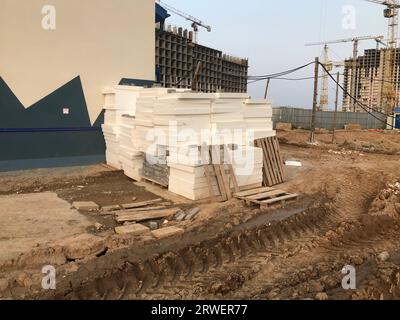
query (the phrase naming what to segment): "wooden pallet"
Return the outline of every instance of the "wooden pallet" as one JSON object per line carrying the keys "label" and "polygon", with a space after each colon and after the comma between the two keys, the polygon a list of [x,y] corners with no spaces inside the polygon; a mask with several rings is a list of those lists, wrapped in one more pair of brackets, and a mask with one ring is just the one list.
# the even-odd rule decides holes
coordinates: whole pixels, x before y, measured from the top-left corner
{"label": "wooden pallet", "polygon": [[276,204],[280,204],[285,207],[287,201],[297,200],[299,196],[298,194],[291,194],[285,191],[268,187],[262,187],[264,188],[259,188],[251,190],[240,192],[234,194],[235,198],[241,199],[241,200],[245,201],[247,205],[259,205],[262,209]]}
{"label": "wooden pallet", "polygon": [[[210,161],[211,165],[204,166],[206,178],[209,191],[212,202],[223,202],[232,199],[234,192],[239,192],[239,189],[237,181],[232,165],[221,162],[221,154],[223,157],[224,151],[220,146],[213,146],[209,148]],[[217,195],[214,194],[214,189],[212,185],[212,179],[216,177],[219,194]],[[233,191],[231,190],[233,185]]]}
{"label": "wooden pallet", "polygon": [[164,182],[154,180],[148,177],[142,176],[141,177],[142,181],[144,181],[156,186],[160,187],[164,189],[168,189],[168,184],[162,183]]}
{"label": "wooden pallet", "polygon": [[271,137],[269,138],[260,139],[255,141],[255,146],[263,149],[263,158],[264,162],[263,169],[263,186],[269,187],[284,183],[286,179],[286,176],[283,159],[280,151],[279,142],[277,137]]}
{"label": "wooden pallet", "polygon": [[145,156],[146,160],[144,162],[143,167],[141,173],[141,178],[146,181],[164,188],[168,188],[170,171],[168,166],[166,165],[158,164],[154,164],[148,163],[147,158],[147,156]]}

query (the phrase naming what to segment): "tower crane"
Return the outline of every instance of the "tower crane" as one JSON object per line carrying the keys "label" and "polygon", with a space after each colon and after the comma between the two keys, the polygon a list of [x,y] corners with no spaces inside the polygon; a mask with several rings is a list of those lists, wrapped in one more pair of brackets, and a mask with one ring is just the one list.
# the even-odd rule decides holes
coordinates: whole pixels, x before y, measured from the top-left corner
{"label": "tower crane", "polygon": [[171,6],[165,3],[161,0],[156,0],[157,3],[169,11],[193,23],[192,24],[191,26],[194,32],[194,41],[196,44],[198,40],[198,36],[199,26],[204,28],[209,32],[213,31],[211,26],[206,24],[193,16],[183,12],[182,11]]}
{"label": "tower crane", "polygon": [[[321,42],[311,43],[306,44],[306,46],[317,46],[324,45],[324,52],[323,63],[330,72],[333,66],[329,59],[329,45],[334,44],[353,42],[353,68],[352,77],[351,96],[356,97],[357,93],[357,89],[355,85],[355,74],[357,66],[358,50],[359,42],[369,40],[375,40],[378,45],[383,43],[384,36],[363,36],[352,38]],[[324,111],[328,110],[329,96],[329,78],[328,74],[324,71],[323,79],[323,83],[321,91],[320,104],[320,109]],[[351,109],[355,111],[355,100],[351,98]]]}
{"label": "tower crane", "polygon": [[363,0],[365,1],[386,6],[386,7],[384,11],[384,17],[388,19],[388,44],[391,49],[397,48],[398,21],[398,17],[399,13],[400,5],[398,0]]}
{"label": "tower crane", "polygon": [[398,0],[365,0],[365,1],[385,6],[384,13],[384,17],[388,19],[388,43],[387,58],[385,59],[384,74],[384,79],[388,82],[384,83],[382,96],[383,100],[383,105],[386,113],[392,113],[396,106],[397,102],[397,96],[398,86],[394,84],[397,78],[397,67],[398,35],[399,13],[400,5]]}

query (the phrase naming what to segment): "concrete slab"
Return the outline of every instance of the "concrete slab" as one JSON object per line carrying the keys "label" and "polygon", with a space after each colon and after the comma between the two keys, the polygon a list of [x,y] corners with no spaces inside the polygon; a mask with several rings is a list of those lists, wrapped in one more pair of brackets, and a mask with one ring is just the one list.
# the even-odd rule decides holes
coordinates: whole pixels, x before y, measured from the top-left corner
{"label": "concrete slab", "polygon": [[168,227],[156,230],[155,230],[151,232],[153,236],[157,239],[163,239],[169,237],[176,236],[184,233],[184,230],[180,228],[174,227]]}
{"label": "concrete slab", "polygon": [[130,225],[118,227],[115,228],[115,232],[120,235],[123,235],[128,234],[134,236],[136,236],[148,233],[149,231],[150,233],[150,228],[140,224],[132,224]]}
{"label": "concrete slab", "polygon": [[59,198],[56,193],[46,193],[24,194],[18,195],[0,196],[0,262],[14,258],[20,254],[29,251],[37,246],[50,243],[52,244],[61,239],[86,232],[86,228],[90,227],[93,223],[77,211],[72,209],[69,203]]}
{"label": "concrete slab", "polygon": [[71,237],[62,241],[57,243],[57,244],[62,246],[65,255],[67,259],[74,260],[82,259],[89,256],[94,256],[99,254],[105,251],[106,247],[105,243],[105,239],[100,237],[88,234],[82,234],[80,235]]}
{"label": "concrete slab", "polygon": [[76,202],[73,202],[72,207],[78,210],[88,211],[92,211],[99,210],[99,204],[98,206],[95,202],[89,201],[80,201]]}

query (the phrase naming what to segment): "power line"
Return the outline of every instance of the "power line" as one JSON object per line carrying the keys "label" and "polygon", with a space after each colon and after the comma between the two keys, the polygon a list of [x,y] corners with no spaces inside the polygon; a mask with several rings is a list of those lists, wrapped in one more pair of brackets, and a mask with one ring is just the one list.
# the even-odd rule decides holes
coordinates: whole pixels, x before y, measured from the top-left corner
{"label": "power line", "polygon": [[296,68],[281,72],[273,74],[260,75],[256,76],[248,76],[248,79],[251,80],[265,80],[269,78],[274,78],[279,77],[290,74],[305,68],[315,63],[316,62],[311,62],[309,63],[304,65]]}
{"label": "power line", "polygon": [[[292,81],[296,81],[313,80],[314,78],[315,77],[310,77],[296,78],[292,78],[279,77],[275,78],[270,78],[255,80],[248,82],[248,84],[252,84],[257,82],[270,79],[271,80],[275,80]],[[324,78],[324,76],[320,76],[317,78]]]}

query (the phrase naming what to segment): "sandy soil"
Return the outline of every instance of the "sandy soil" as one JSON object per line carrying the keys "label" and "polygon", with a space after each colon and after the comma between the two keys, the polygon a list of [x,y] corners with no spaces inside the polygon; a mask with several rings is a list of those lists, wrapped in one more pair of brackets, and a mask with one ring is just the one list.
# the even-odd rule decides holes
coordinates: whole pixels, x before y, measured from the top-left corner
{"label": "sandy soil", "polygon": [[50,193],[27,194],[20,195],[0,196],[0,264],[5,261],[16,257],[20,254],[31,250],[40,245],[47,245],[50,243],[72,235],[84,233],[92,224],[89,220],[77,211],[71,209],[71,205],[67,202],[61,199],[54,193]]}
{"label": "sandy soil", "polygon": [[[336,149],[355,150],[368,153],[400,154],[400,132],[391,130],[389,131],[350,131],[338,130],[335,135],[335,143],[332,145],[332,133],[317,133],[315,139],[319,148]],[[281,143],[290,144],[300,146],[309,146],[308,142],[310,135],[310,131],[300,130],[294,130],[290,131],[282,131],[278,132],[278,136]]]}
{"label": "sandy soil", "polygon": [[[57,266],[58,280],[56,292],[45,292],[36,284],[39,279],[31,263],[13,263],[0,269],[0,291],[5,298],[66,299],[293,299],[400,299],[400,247],[398,241],[400,234],[400,176],[398,170],[399,160],[396,147],[388,146],[396,142],[397,136],[379,133],[358,133],[351,136],[355,145],[362,145],[365,138],[378,149],[372,151],[352,150],[337,146],[308,146],[305,142],[306,133],[290,132],[279,136],[287,140],[282,145],[284,159],[301,161],[303,166],[288,168],[288,182],[278,187],[302,195],[301,200],[285,208],[266,211],[246,207],[240,201],[234,200],[224,204],[201,204],[202,212],[195,221],[178,224],[186,230],[183,235],[160,242],[140,237],[122,237],[104,233],[99,235],[105,238],[108,250],[103,254],[61,263]],[[342,268],[348,264],[357,269],[357,289],[348,291],[342,289]],[[94,194],[100,191],[95,183],[84,197],[68,188],[58,192],[61,198],[97,199]],[[123,177],[113,177],[116,173],[100,181],[124,181]],[[42,263],[52,254],[43,256]]]}

